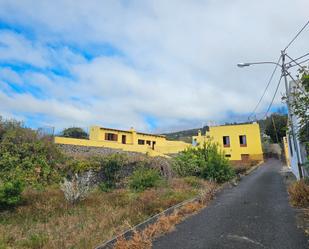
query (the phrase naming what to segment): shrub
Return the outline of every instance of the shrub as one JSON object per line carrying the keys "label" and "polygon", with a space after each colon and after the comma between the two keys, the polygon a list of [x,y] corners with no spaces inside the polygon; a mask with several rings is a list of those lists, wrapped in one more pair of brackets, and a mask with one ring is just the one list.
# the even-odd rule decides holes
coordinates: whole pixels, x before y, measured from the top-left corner
{"label": "shrub", "polygon": [[22,124],[15,121],[4,121],[0,119],[0,179],[4,182],[14,181],[16,179],[21,179],[28,185],[34,186],[37,185],[44,185],[60,181],[61,177],[57,169],[59,163],[63,158],[62,154],[61,154],[54,143],[47,137],[40,137],[35,131],[23,127]]}
{"label": "shrub", "polygon": [[67,128],[62,131],[61,135],[64,137],[75,138],[80,139],[84,139],[88,138],[88,134],[81,128],[77,127],[69,127],[71,128]]}
{"label": "shrub", "polygon": [[145,189],[157,186],[162,179],[159,173],[156,169],[152,169],[143,167],[134,171],[129,180],[129,186],[132,190],[137,191],[144,191]]}
{"label": "shrub", "polygon": [[23,184],[21,181],[17,180],[13,181],[11,181],[3,183],[0,186],[0,208],[3,209],[4,209],[15,206],[21,202],[21,194],[23,190]]}
{"label": "shrub", "polygon": [[122,155],[118,154],[114,154],[106,157],[97,157],[95,160],[99,163],[100,167],[100,170],[104,177],[104,183],[100,183],[100,189],[104,191],[107,191],[112,189],[115,188],[116,184],[118,181],[120,177],[120,171],[124,164],[125,157]]}
{"label": "shrub", "polygon": [[309,206],[309,185],[307,184],[306,184],[305,180],[300,180],[291,184],[288,189],[289,194],[292,205],[299,207],[304,207],[308,208]]}
{"label": "shrub", "polygon": [[201,147],[188,149],[182,152],[174,159],[173,164],[173,168],[179,176],[196,176],[204,178],[204,179],[213,180],[219,183],[227,181],[233,177],[235,173],[228,160],[224,155],[219,149],[217,144],[211,142],[207,142]]}
{"label": "shrub", "polygon": [[178,175],[183,177],[188,176],[200,176],[201,172],[201,168],[204,161],[204,159],[200,157],[196,148],[189,148],[184,151],[179,153],[174,159],[172,163],[172,167],[173,169]]}
{"label": "shrub", "polygon": [[80,174],[89,171],[98,171],[100,168],[100,163],[96,160],[92,158],[84,158],[80,159],[72,158],[70,159],[68,159],[65,165],[65,170],[67,174],[73,173],[74,175],[75,173]]}

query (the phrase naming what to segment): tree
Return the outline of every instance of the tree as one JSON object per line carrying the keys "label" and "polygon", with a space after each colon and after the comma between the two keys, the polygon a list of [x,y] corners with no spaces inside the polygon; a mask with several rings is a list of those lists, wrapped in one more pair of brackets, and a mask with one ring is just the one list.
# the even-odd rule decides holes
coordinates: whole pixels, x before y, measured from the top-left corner
{"label": "tree", "polygon": [[309,73],[307,69],[301,69],[298,78],[297,83],[292,92],[292,101],[291,106],[294,114],[298,117],[299,123],[299,131],[298,135],[300,139],[300,141],[304,143],[306,147],[308,154],[309,152]]}
{"label": "tree", "polygon": [[77,127],[69,127],[71,128],[67,128],[63,130],[61,134],[62,134],[63,137],[67,137],[74,138],[84,139],[88,138],[88,134],[81,128]]}
{"label": "tree", "polygon": [[281,143],[284,136],[286,136],[287,126],[287,115],[283,115],[276,113],[275,113],[265,119],[265,131],[266,135],[270,136],[272,142],[277,143]]}

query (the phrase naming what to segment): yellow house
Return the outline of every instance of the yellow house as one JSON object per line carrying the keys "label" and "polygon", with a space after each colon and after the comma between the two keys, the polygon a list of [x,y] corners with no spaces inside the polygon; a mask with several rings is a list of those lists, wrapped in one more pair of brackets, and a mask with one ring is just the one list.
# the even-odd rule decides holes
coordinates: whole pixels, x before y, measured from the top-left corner
{"label": "yellow house", "polygon": [[286,135],[285,137],[283,137],[284,152],[287,166],[290,167],[291,167],[289,155],[289,149]]}
{"label": "yellow house", "polygon": [[61,137],[55,137],[55,143],[62,144],[66,144],[83,146],[106,147],[106,148],[119,149],[125,151],[147,153],[152,156],[164,155],[169,154],[174,154],[184,150],[191,145],[187,143],[180,141],[171,141],[167,140],[165,136],[161,135],[156,135],[147,133],[137,132],[132,128],[129,130],[123,130],[107,128],[96,126],[91,126],[89,134],[89,139],[80,139]]}
{"label": "yellow house", "polygon": [[233,161],[247,161],[254,160],[263,161],[263,156],[259,125],[256,123],[251,123],[249,124],[243,124],[229,125],[215,126],[209,127],[209,131],[206,131],[206,135],[202,135],[200,131],[197,136],[193,136],[193,145],[201,145],[205,142],[210,140],[217,143],[221,148],[224,152],[226,157]]}

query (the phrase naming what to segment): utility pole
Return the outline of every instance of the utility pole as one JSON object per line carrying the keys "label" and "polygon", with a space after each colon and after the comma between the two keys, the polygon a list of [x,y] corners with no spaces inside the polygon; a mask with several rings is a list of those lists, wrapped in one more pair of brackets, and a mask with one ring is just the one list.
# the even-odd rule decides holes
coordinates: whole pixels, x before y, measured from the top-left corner
{"label": "utility pole", "polygon": [[274,129],[276,137],[277,144],[279,144],[278,134],[277,131],[273,116],[272,114],[271,116],[272,122]]}
{"label": "utility pole", "polygon": [[287,79],[287,68],[285,62],[286,53],[284,49],[282,52],[281,50],[282,62],[281,68],[282,70],[282,74],[284,78],[285,83],[286,95],[287,100],[288,116],[288,121],[290,124],[292,136],[293,144],[293,146],[295,150],[297,158],[297,160],[299,175],[300,178],[303,178],[302,170],[301,168],[300,157],[299,148],[297,143],[295,129],[293,121],[293,114],[291,110],[291,99],[289,87]]}

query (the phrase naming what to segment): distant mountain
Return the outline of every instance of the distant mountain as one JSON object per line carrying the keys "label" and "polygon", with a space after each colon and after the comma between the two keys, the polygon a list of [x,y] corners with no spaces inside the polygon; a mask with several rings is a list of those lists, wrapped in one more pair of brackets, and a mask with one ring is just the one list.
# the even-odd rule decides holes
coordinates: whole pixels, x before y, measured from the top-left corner
{"label": "distant mountain", "polygon": [[199,130],[203,131],[202,132],[202,134],[206,134],[205,133],[208,128],[208,126],[204,126],[203,128],[197,128],[180,131],[167,133],[161,134],[164,135],[165,135],[168,140],[176,140],[183,141],[188,143],[192,143],[192,136],[193,136],[197,135]]}

